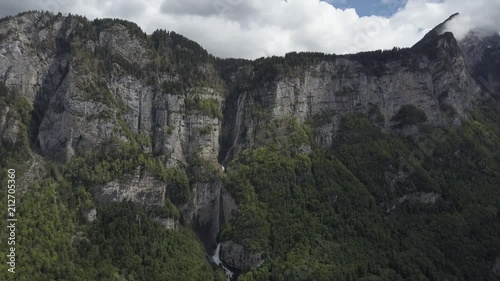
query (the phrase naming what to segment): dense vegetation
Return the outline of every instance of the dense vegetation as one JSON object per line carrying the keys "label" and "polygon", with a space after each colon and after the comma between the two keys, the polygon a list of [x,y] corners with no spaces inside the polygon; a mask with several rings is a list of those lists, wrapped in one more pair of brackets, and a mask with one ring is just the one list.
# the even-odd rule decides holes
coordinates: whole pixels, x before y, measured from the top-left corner
{"label": "dense vegetation", "polygon": [[[473,120],[460,127],[444,131],[436,128],[420,127],[421,133],[413,138],[378,134],[372,131],[370,137],[353,134],[351,138],[340,140],[331,152],[317,147],[310,155],[292,148],[308,143],[307,138],[299,138],[300,142],[284,143],[284,137],[264,147],[243,152],[228,169],[227,186],[234,194],[240,205],[240,211],[235,220],[228,225],[221,234],[221,239],[234,239],[252,251],[265,253],[269,257],[260,269],[241,275],[240,280],[491,280],[491,264],[500,251],[499,233],[500,177],[498,170],[500,163],[500,130],[497,124],[500,120],[499,109],[487,105],[476,112]],[[398,200],[405,195],[419,192],[440,195],[434,204]],[[358,116],[344,118],[343,132],[367,127],[368,120]],[[408,113],[410,124],[419,123],[424,117],[408,106],[400,112]],[[308,130],[297,126],[295,130],[307,134]],[[398,171],[405,175],[398,178]]]}
{"label": "dense vegetation", "polygon": [[421,124],[426,122],[427,118],[426,113],[422,110],[413,105],[405,105],[400,108],[396,114],[391,120],[397,123],[392,127],[399,128],[403,128],[404,126]]}
{"label": "dense vegetation", "polygon": [[[266,124],[268,145],[242,153],[229,165],[225,185],[239,203],[239,212],[233,221],[221,231],[220,240],[233,239],[252,251],[265,253],[266,261],[259,269],[240,275],[240,280],[491,280],[491,264],[500,252],[499,190],[500,142],[500,112],[493,101],[477,110],[472,119],[458,128],[444,130],[420,125],[424,118],[418,109],[408,106],[400,109],[398,120],[419,126],[421,134],[411,137],[380,134],[363,115],[348,114],[342,120],[342,135],[331,151],[315,146],[310,154],[302,147],[310,146],[314,129],[290,118],[282,118]],[[112,140],[99,151],[82,155],[66,165],[50,164],[46,179],[29,187],[19,206],[18,276],[23,280],[70,280],[225,280],[220,270],[213,273],[204,256],[204,249],[190,231],[182,227],[179,231],[167,231],[151,220],[147,212],[129,204],[102,206],[92,200],[90,187],[121,177],[139,164],[165,182],[171,181],[180,188],[180,197],[186,199],[189,181],[204,180],[199,178],[188,178],[183,170],[167,171],[154,159],[139,148],[141,139],[128,143]],[[17,108],[12,117],[25,126],[29,126],[29,106],[2,87],[2,103]],[[5,184],[6,168],[22,168],[22,157],[30,157],[25,135],[12,156],[4,151],[9,163],[2,162],[2,184]],[[397,200],[415,192],[435,193],[440,195],[434,204]],[[80,209],[98,206],[99,214],[97,222],[88,225],[80,216]],[[163,214],[175,217],[180,216],[175,205],[169,204]],[[7,280],[6,265],[0,265],[2,280]],[[205,165],[194,162],[192,168]],[[2,231],[0,238],[4,241],[6,233]]]}
{"label": "dense vegetation", "polygon": [[[366,281],[427,280],[492,280],[491,265],[500,252],[500,173],[500,111],[493,99],[478,107],[472,117],[460,127],[445,129],[427,127],[425,113],[411,105],[403,106],[392,120],[396,129],[410,125],[418,127],[419,133],[413,136],[383,135],[374,124],[384,122],[376,108],[369,115],[347,114],[342,117],[339,135],[331,149],[313,145],[316,128],[332,121],[333,112],[312,116],[303,124],[289,117],[267,120],[265,111],[253,108],[251,114],[262,117],[256,148],[244,150],[230,164],[225,175],[211,163],[195,155],[185,167],[167,170],[161,161],[143,149],[150,141],[148,137],[132,133],[120,116],[117,122],[127,141],[110,138],[97,149],[80,153],[68,163],[56,163],[36,157],[30,149],[30,128],[36,117],[27,101],[0,83],[0,115],[8,109],[7,121],[20,127],[15,143],[4,142],[0,147],[0,184],[5,187],[7,169],[15,168],[20,176],[36,163],[47,168],[39,172],[42,180],[33,182],[26,178],[18,205],[17,280],[225,280],[221,270],[212,270],[206,258],[205,250],[189,228],[181,225],[177,231],[167,230],[151,218],[157,216],[180,218],[179,206],[192,199],[190,186],[197,182],[208,182],[215,177],[222,177],[226,188],[238,202],[238,211],[233,221],[223,227],[218,240],[234,240],[250,251],[264,253],[266,259],[260,268],[240,275],[238,280],[362,280]],[[415,55],[410,49],[379,51],[342,56],[313,53],[291,53],[283,57],[264,58],[252,62],[244,60],[219,61],[194,42],[173,32],[159,30],[148,36],[132,22],[114,20],[88,20],[75,16],[82,24],[74,36],[56,46],[60,52],[71,52],[73,64],[91,70],[93,83],[81,86],[81,90],[118,111],[88,118],[116,118],[127,109],[119,104],[104,83],[116,65],[132,76],[155,84],[159,72],[174,73],[170,79],[156,85],[167,93],[187,95],[185,109],[216,118],[222,117],[219,100],[193,91],[207,86],[224,92],[217,70],[228,80],[235,69],[251,65],[256,73],[244,86],[251,87],[272,81],[279,75],[299,73],[320,61],[346,57],[359,61],[365,70],[380,75],[384,73],[384,61],[397,59],[413,68]],[[105,205],[96,202],[92,195],[95,187],[135,172],[138,168],[141,174],[147,173],[169,187],[166,206],[160,209],[142,209],[128,202]],[[97,48],[92,52],[85,47],[86,39],[98,39],[99,33],[117,22],[127,28],[130,36],[145,44],[154,62],[150,65],[140,66],[107,49]],[[81,210],[98,209],[97,220],[90,224],[82,218]],[[11,280],[6,263],[0,263],[0,280]],[[435,201],[418,201],[421,194],[433,197]],[[209,126],[199,129],[200,134],[208,134],[213,129]],[[6,241],[7,233],[1,230],[0,241]],[[6,192],[0,192],[0,200],[6,203]],[[6,208],[0,208],[0,216],[6,217]],[[413,194],[417,199],[407,199]]]}
{"label": "dense vegetation", "polygon": [[[18,178],[17,205],[16,276],[8,272],[6,263],[0,264],[0,280],[207,280],[226,280],[221,270],[214,272],[206,259],[205,250],[191,230],[182,226],[176,231],[169,231],[151,219],[157,216],[179,218],[179,210],[167,199],[166,207],[144,210],[128,202],[112,205],[101,205],[92,198],[92,187],[115,179],[119,180],[125,175],[132,172],[139,166],[144,173],[149,173],[171,186],[171,198],[177,203],[184,203],[189,197],[188,178],[184,169],[165,169],[158,160],[143,152],[140,145],[147,141],[136,135],[131,135],[129,143],[111,139],[103,144],[100,150],[86,153],[64,165],[48,161],[40,164],[47,167],[46,174],[41,173],[43,179],[40,183]],[[0,83],[0,110],[8,109],[9,122],[18,124],[20,128],[16,144],[3,144],[0,148],[1,157],[0,168],[2,186],[7,186],[7,170],[14,168],[18,177],[25,173],[32,161],[44,161],[34,157],[30,151],[27,133],[30,121],[30,107],[21,95],[8,90],[4,85]],[[99,214],[97,220],[91,224],[82,219],[81,211],[96,207]],[[7,241],[7,231],[0,231],[0,240]],[[7,203],[7,192],[1,192],[0,199]],[[5,219],[7,208],[0,208],[0,216]],[[24,187],[20,182],[30,185]]]}

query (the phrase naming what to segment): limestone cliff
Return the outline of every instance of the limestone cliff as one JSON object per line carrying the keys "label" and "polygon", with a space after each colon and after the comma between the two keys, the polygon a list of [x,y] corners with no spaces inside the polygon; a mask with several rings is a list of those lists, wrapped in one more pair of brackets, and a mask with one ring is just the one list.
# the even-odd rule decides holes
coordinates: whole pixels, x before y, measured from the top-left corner
{"label": "limestone cliff", "polygon": [[[269,120],[287,116],[312,125],[316,144],[331,147],[338,136],[342,118],[347,113],[365,114],[383,132],[393,132],[393,118],[403,105],[414,105],[425,113],[429,124],[437,126],[455,126],[468,117],[468,111],[479,96],[481,89],[471,72],[484,59],[474,53],[472,44],[464,51],[451,33],[432,34],[412,48],[347,55],[295,54],[252,61],[214,58],[197,44],[177,34],[160,30],[148,36],[133,23],[117,20],[88,20],[82,17],[30,12],[0,20],[0,78],[5,85],[23,96],[33,109],[30,132],[31,149],[43,157],[64,163],[98,148],[111,140],[126,142],[140,141],[142,151],[161,161],[163,167],[183,169],[189,174],[189,195],[186,201],[176,198],[176,187],[158,180],[151,173],[143,173],[140,167],[134,172],[95,188],[95,199],[104,202],[130,200],[145,207],[164,205],[166,197],[179,207],[183,222],[193,227],[208,249],[214,249],[219,228],[237,211],[237,204],[223,186],[223,170],[242,149],[262,145],[266,140],[264,132]],[[226,241],[221,248],[221,255],[233,269],[245,270],[261,263],[260,255],[245,252],[239,245]],[[9,113],[11,107],[0,108],[0,145],[15,142],[19,129]],[[156,218],[170,228],[176,228],[177,223],[165,218]]]}
{"label": "limestone cliff", "polygon": [[[137,138],[144,138],[143,151],[161,159],[166,167],[179,167],[186,170],[195,158],[217,167],[222,102],[224,97],[211,63],[212,59],[199,45],[176,34],[160,31],[154,36],[147,36],[134,24],[122,21],[110,21],[106,20],[90,22],[83,17],[55,15],[37,12],[30,12],[13,17],[2,19],[0,23],[0,76],[6,86],[24,96],[33,109],[31,141],[32,149],[44,157],[63,162],[98,148],[109,139],[130,142]],[[137,172],[100,186],[94,196],[100,202],[114,202],[129,200],[145,206],[164,205],[166,191],[171,188],[148,175]],[[215,185],[192,182],[191,188],[194,195],[191,202],[183,202],[186,216],[184,220],[195,225],[210,225],[208,245],[214,245],[219,226],[218,215],[219,207],[220,179]],[[10,122],[9,107],[1,109],[2,142],[14,142],[18,128],[15,122]],[[189,82],[184,72],[190,52],[196,52],[196,70],[189,69],[190,75],[199,79]],[[209,198],[205,196],[211,188],[214,196]],[[201,78],[212,83],[201,83]]]}

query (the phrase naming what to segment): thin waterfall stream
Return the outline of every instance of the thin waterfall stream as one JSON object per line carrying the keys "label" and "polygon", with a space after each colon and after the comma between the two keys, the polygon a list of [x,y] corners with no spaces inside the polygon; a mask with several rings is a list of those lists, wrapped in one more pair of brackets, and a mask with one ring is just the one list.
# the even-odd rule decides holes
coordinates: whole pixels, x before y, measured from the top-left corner
{"label": "thin waterfall stream", "polygon": [[225,273],[226,277],[228,281],[232,281],[233,279],[234,273],[228,268],[224,265],[220,259],[220,243],[218,243],[216,248],[212,257],[211,257],[213,262],[218,266],[222,267]]}
{"label": "thin waterfall stream", "polygon": [[[232,144],[226,153],[226,155],[221,163],[222,169],[225,173],[225,166],[230,158],[234,150],[238,143],[240,135],[241,129],[241,125],[243,112],[244,104],[246,96],[246,92],[238,97],[237,106],[235,125],[234,139]],[[234,277],[234,273],[228,268],[224,265],[220,258],[220,249],[221,245],[219,242],[211,258],[214,263],[219,266],[224,270],[226,277],[228,281],[232,281]],[[222,205],[222,191],[221,189],[219,201]],[[222,212],[222,210],[219,211]]]}
{"label": "thin waterfall stream", "polygon": [[231,154],[234,150],[238,143],[240,135],[241,129],[241,124],[243,112],[244,105],[246,96],[246,92],[245,92],[242,97],[241,94],[238,99],[237,110],[235,124],[236,129],[233,142],[232,145],[227,152],[225,157],[223,161],[222,160],[222,165],[224,168],[228,161],[231,156]]}

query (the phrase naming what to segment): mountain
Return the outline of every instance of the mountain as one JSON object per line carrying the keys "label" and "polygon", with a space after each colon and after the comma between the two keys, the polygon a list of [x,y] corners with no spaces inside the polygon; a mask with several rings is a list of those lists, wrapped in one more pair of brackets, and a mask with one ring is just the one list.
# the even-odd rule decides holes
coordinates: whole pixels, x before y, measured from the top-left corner
{"label": "mountain", "polygon": [[[8,169],[16,169],[18,216],[17,276],[31,280],[105,280],[225,280],[224,272],[208,259],[216,250],[215,261],[240,280],[498,280],[500,273],[500,189],[500,139],[498,94],[500,41],[497,34],[472,32],[460,43],[440,25],[411,48],[343,55],[315,53],[296,53],[254,60],[215,58],[195,42],[173,32],[158,30],[148,36],[134,23],[116,19],[87,20],[84,16],[28,12],[0,20],[0,149],[3,184],[7,185]],[[9,280],[8,264],[2,264],[2,280]],[[7,233],[0,233],[0,238],[7,242]]]}
{"label": "mountain", "polygon": [[483,88],[486,91],[490,92],[498,101],[500,90],[500,85],[494,81],[499,81],[500,77],[500,71],[499,67],[500,63],[500,55],[499,51],[500,47],[500,37],[499,33],[495,31],[478,29],[468,33],[466,37],[459,42],[460,46],[467,61],[469,70]]}

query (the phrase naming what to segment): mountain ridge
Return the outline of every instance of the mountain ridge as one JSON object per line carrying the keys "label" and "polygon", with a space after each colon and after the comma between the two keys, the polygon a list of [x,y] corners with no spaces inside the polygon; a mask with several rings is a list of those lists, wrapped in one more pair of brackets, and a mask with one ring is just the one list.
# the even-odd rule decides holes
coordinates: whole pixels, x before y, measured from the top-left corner
{"label": "mountain ridge", "polygon": [[[290,158],[313,155],[317,149],[335,150],[347,140],[385,136],[422,137],[431,128],[454,130],[472,121],[474,108],[488,97],[477,75],[497,75],[496,69],[474,63],[451,33],[435,35],[454,15],[434,29],[412,48],[341,55],[314,53],[289,53],[284,56],[248,60],[215,58],[198,44],[174,32],[158,30],[147,36],[137,25],[126,21],[105,19],[91,21],[79,16],[30,12],[0,20],[0,77],[9,90],[16,93],[28,112],[13,116],[9,108],[0,112],[1,144],[28,146],[29,153],[43,156],[36,161],[61,165],[67,181],[83,189],[81,212],[98,209],[113,203],[131,201],[145,210],[157,221],[168,220],[164,227],[176,229],[180,224],[194,230],[208,252],[214,250],[219,241],[222,260],[239,273],[259,269],[269,254],[264,248],[273,226],[258,209],[277,200],[256,187],[244,195],[239,188],[248,187],[248,183],[236,184],[239,176],[231,174],[241,170],[242,176],[254,167],[241,168],[247,163],[267,163],[265,155],[258,154],[271,148],[291,153]],[[420,190],[418,181],[404,176],[402,191],[377,196],[398,206],[406,201],[434,203],[441,197],[439,190]],[[356,173],[331,160],[321,159],[358,188],[362,181],[353,179]],[[23,169],[25,175],[22,185],[29,186],[55,172]],[[250,213],[247,221],[260,220],[255,229],[262,230],[253,239],[240,229],[252,231],[242,218]],[[332,191],[325,198],[333,205],[337,197]],[[20,131],[27,135],[18,138],[12,137]],[[287,167],[290,163],[274,159]],[[366,205],[374,205],[371,198]]]}

